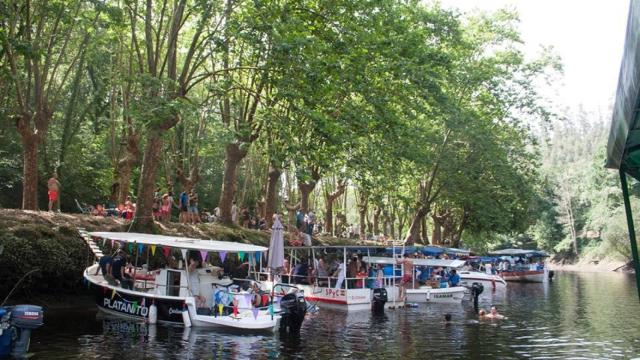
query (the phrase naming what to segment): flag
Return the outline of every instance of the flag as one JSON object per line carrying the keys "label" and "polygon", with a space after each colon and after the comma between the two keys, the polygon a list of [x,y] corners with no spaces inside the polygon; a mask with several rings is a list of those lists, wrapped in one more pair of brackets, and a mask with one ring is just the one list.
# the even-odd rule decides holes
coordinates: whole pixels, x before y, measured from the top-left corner
{"label": "flag", "polygon": [[116,294],[116,290],[114,288],[112,291],[111,299],[113,300]]}
{"label": "flag", "polygon": [[[187,261],[187,250],[185,249],[181,249],[181,251],[182,257],[185,262]],[[185,265],[188,266],[188,264]]]}
{"label": "flag", "polygon": [[240,261],[243,261],[245,257],[245,253],[243,252],[238,252],[238,257]]}
{"label": "flag", "polygon": [[156,245],[154,244],[155,245],[151,245],[151,251],[153,257],[155,255]]}
{"label": "flag", "polygon": [[143,244],[138,244],[138,254],[141,254],[143,250]]}
{"label": "flag", "polygon": [[170,254],[171,250],[169,247],[162,247],[163,255],[164,253],[165,258],[168,258]]}
{"label": "flag", "polygon": [[253,308],[252,311],[254,318],[255,319],[257,318],[259,310],[257,308]]}
{"label": "flag", "polygon": [[224,263],[227,253],[226,251],[223,251],[219,252],[219,254],[221,261],[222,262]]}
{"label": "flag", "polygon": [[218,310],[220,315],[222,315],[224,306],[222,305],[224,304],[218,304]]}
{"label": "flag", "polygon": [[133,243],[128,243],[127,248],[128,246],[128,250],[130,254],[133,252]]}
{"label": "flag", "polygon": [[200,253],[202,260],[203,263],[207,261],[206,260],[208,256],[208,252],[204,250],[200,250]]}

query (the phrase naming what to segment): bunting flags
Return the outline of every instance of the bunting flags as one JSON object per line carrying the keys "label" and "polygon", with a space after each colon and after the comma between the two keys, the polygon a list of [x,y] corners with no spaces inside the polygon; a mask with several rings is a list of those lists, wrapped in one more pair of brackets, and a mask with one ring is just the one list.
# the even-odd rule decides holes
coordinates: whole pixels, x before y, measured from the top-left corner
{"label": "bunting flags", "polygon": [[[181,251],[182,257],[185,262],[186,263],[187,259],[187,250],[185,249],[181,249]],[[185,264],[185,266],[189,266],[187,265],[189,264]]]}
{"label": "bunting flags", "polygon": [[103,238],[103,246],[107,245],[106,244],[107,238]]}
{"label": "bunting flags", "polygon": [[138,254],[141,254],[143,250],[143,244],[138,244]]}
{"label": "bunting flags", "polygon": [[114,239],[111,239],[111,246],[113,249],[115,241]]}
{"label": "bunting flags", "polygon": [[259,262],[260,261],[261,253],[259,252],[255,252],[255,256],[256,262]]}
{"label": "bunting flags", "polygon": [[128,250],[130,254],[133,253],[133,243],[129,243],[127,244]]}
{"label": "bunting flags", "polygon": [[247,303],[250,307],[252,304],[252,299],[253,295],[251,294],[244,294],[245,302],[246,305]]}
{"label": "bunting flags", "polygon": [[233,312],[234,316],[237,316],[238,314],[238,309],[237,305],[234,305],[233,308]]}
{"label": "bunting flags", "polygon": [[137,312],[138,305],[137,301],[134,301],[132,305],[132,308],[135,314],[136,310]]}
{"label": "bunting flags", "polygon": [[111,301],[112,300],[113,300],[116,294],[116,290],[114,289],[112,289]]}
{"label": "bunting flags", "polygon": [[171,250],[169,247],[162,247],[162,251],[164,255],[165,258],[168,258],[170,254]]}
{"label": "bunting flags", "polygon": [[202,260],[203,263],[206,262],[208,256],[208,252],[204,250],[200,250],[200,253]]}
{"label": "bunting flags", "polygon": [[155,244],[153,246],[152,244],[150,248],[151,248],[152,257],[153,256],[155,255],[156,246]]}
{"label": "bunting flags", "polygon": [[222,315],[224,306],[222,305],[224,304],[218,304],[218,310],[220,315]]}
{"label": "bunting flags", "polygon": [[270,304],[269,307],[269,312],[272,317],[274,315],[274,311],[273,304]]}
{"label": "bunting flags", "polygon": [[143,298],[140,306],[143,307],[147,306],[146,305],[146,301],[145,300],[147,299]]}
{"label": "bunting flags", "polygon": [[240,261],[244,261],[245,255],[245,253],[243,252],[238,252],[238,257]]}
{"label": "bunting flags", "polygon": [[282,296],[276,296],[276,302],[279,306],[280,305],[282,298]]}
{"label": "bunting flags", "polygon": [[220,251],[219,254],[220,258],[222,263],[224,263],[227,253],[226,251]]}
{"label": "bunting flags", "polygon": [[254,318],[255,319],[257,319],[258,313],[259,312],[258,308],[253,308],[252,311]]}

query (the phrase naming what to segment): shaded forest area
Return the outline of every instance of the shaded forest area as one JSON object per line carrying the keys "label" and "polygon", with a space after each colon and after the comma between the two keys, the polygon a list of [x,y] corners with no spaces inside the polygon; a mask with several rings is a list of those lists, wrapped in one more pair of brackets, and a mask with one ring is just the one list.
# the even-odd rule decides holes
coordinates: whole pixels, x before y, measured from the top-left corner
{"label": "shaded forest area", "polygon": [[606,123],[588,129],[555,113],[538,90],[561,74],[560,60],[544,48],[536,59],[525,58],[517,28],[518,16],[511,10],[466,15],[421,2],[343,0],[327,1],[236,1],[158,0],[100,1],[70,0],[39,2],[3,2],[0,11],[0,206],[10,208],[47,209],[47,180],[55,171],[61,181],[62,212],[78,211],[74,198],[87,204],[124,203],[128,195],[136,205],[132,230],[153,231],[152,211],[158,186],[162,193],[198,190],[200,211],[220,208],[220,223],[231,225],[233,202],[269,223],[274,212],[281,212],[292,223],[296,211],[315,212],[324,233],[339,235],[354,233],[361,238],[384,236],[421,243],[471,247],[479,250],[513,243],[561,252],[614,251],[623,232],[604,221],[621,209],[614,177],[600,166]]}

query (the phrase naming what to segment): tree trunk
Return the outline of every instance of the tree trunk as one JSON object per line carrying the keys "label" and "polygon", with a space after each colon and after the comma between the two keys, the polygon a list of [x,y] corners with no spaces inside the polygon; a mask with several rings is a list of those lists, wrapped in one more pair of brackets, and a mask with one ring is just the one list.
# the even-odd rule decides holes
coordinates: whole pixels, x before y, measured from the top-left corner
{"label": "tree trunk", "polygon": [[442,232],[440,220],[434,215],[433,217],[432,215],[433,223],[432,238],[432,242],[430,242],[434,245],[441,245],[442,243]]}
{"label": "tree trunk", "polygon": [[359,228],[359,234],[360,240],[366,240],[367,238],[366,226],[367,222],[368,200],[365,192],[360,192],[358,206],[359,215],[360,219]]}
{"label": "tree trunk", "polygon": [[144,151],[142,169],[138,185],[135,216],[131,227],[132,231],[139,232],[153,232],[153,205],[156,179],[158,167],[160,163],[160,158],[162,154],[163,144],[162,134],[156,130],[149,130]]}
{"label": "tree trunk", "polygon": [[278,190],[277,186],[281,173],[280,169],[270,162],[268,172],[268,177],[266,194],[265,205],[265,218],[268,228],[271,228],[272,224],[272,217],[275,212],[276,208],[276,198]]}
{"label": "tree trunk", "polygon": [[309,208],[309,197],[311,193],[315,187],[316,183],[315,181],[311,181],[307,183],[299,183],[300,197],[300,207],[301,211],[305,214],[308,212]]}
{"label": "tree trunk", "polygon": [[24,210],[38,210],[37,197],[37,190],[38,178],[37,163],[38,141],[37,136],[22,136],[23,154],[23,185],[22,208]]}
{"label": "tree trunk", "polygon": [[231,210],[236,191],[236,171],[238,165],[247,154],[247,150],[242,150],[238,143],[231,143],[226,146],[225,153],[225,166],[220,200],[219,205],[221,217],[221,222],[228,224],[232,224],[232,219]]}
{"label": "tree trunk", "polygon": [[335,190],[331,193],[327,193],[325,196],[325,207],[326,205],[325,214],[325,231],[330,234],[333,234],[333,205],[335,200],[345,192],[346,188],[346,183],[343,181],[339,181]]}
{"label": "tree trunk", "polygon": [[420,237],[420,231],[423,218],[427,215],[428,211],[425,207],[420,207],[415,213],[413,217],[405,239],[405,245],[413,245]]}
{"label": "tree trunk", "polygon": [[377,206],[376,206],[374,210],[373,217],[373,234],[376,235],[380,233],[379,228],[379,219],[382,211],[381,207]]}
{"label": "tree trunk", "polygon": [[421,242],[424,244],[428,244],[429,242],[428,234],[427,221],[427,216],[423,217],[421,227],[422,231]]}

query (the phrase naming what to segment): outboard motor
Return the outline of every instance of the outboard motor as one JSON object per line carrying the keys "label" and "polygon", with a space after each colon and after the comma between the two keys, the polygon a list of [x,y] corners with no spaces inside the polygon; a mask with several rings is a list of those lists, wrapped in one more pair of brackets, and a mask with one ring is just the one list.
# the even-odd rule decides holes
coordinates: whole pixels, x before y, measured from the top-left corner
{"label": "outboard motor", "polygon": [[304,320],[307,310],[307,305],[302,292],[297,292],[284,295],[280,303],[281,312],[280,331],[292,333],[298,333]]}
{"label": "outboard motor", "polygon": [[477,313],[478,309],[478,299],[480,295],[484,290],[484,286],[481,283],[475,282],[472,285],[471,290],[471,294],[473,298],[475,312],[476,311]]}
{"label": "outboard motor", "polygon": [[384,308],[386,303],[388,300],[387,290],[384,288],[375,288],[377,289],[373,289],[372,304],[372,311],[375,313],[380,313],[384,312]]}
{"label": "outboard motor", "polygon": [[549,282],[552,282],[554,277],[555,273],[553,270],[549,270],[551,271],[548,271],[548,278]]}
{"label": "outboard motor", "polygon": [[0,308],[0,357],[10,355],[17,358],[25,357],[29,348],[31,331],[40,327],[43,325],[43,311],[42,307],[33,305],[16,305],[18,306]]}

